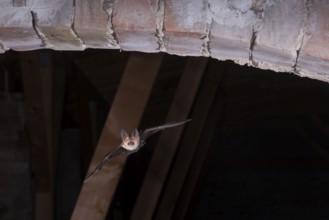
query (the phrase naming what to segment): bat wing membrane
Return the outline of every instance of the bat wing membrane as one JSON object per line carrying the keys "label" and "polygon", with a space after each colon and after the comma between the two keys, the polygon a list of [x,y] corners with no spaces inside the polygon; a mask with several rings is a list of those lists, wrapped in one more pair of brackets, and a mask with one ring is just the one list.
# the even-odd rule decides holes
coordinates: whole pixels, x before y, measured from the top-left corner
{"label": "bat wing membrane", "polygon": [[115,157],[124,154],[125,156],[128,152],[128,151],[120,146],[111,151],[107,154],[105,155],[103,159],[89,175],[85,178],[84,183],[86,182],[92,177],[99,171],[100,171],[105,164],[110,160]]}
{"label": "bat wing membrane", "polygon": [[152,127],[154,128],[149,128],[141,132],[141,140],[145,141],[148,137],[162,130],[173,127],[184,124],[190,121],[192,119],[187,119],[189,120],[186,120],[178,122],[168,123],[160,126]]}

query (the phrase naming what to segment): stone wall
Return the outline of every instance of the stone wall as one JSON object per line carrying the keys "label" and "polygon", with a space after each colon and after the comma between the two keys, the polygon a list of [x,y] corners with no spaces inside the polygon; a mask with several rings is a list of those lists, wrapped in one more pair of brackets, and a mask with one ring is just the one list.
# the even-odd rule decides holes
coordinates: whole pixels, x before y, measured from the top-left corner
{"label": "stone wall", "polygon": [[326,15],[329,9],[329,2],[325,0],[293,0],[289,1],[275,0],[228,0],[224,1],[206,0],[201,1],[189,0],[185,1],[167,0],[99,0],[95,1],[83,0],[58,0],[49,2],[45,0],[8,0],[0,2],[0,53],[10,49],[22,51],[46,48],[57,50],[83,50],[87,48],[100,48],[147,52],[165,52],[185,56],[208,56],[221,60],[232,60],[242,65],[246,64],[260,68],[283,72],[292,72],[296,74],[329,82],[329,75],[327,71],[329,64],[329,21]]}

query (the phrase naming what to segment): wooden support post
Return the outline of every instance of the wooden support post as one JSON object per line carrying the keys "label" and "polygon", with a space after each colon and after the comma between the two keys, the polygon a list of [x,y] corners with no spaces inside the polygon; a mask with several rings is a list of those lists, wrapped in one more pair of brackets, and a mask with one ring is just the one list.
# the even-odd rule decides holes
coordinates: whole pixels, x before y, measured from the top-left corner
{"label": "wooden support post", "polygon": [[50,51],[40,51],[36,52],[26,52],[21,54],[21,66],[26,106],[28,126],[32,147],[33,161],[36,185],[35,203],[35,209],[36,220],[47,219],[53,219],[54,180],[55,179],[57,159],[57,148],[61,123],[62,111],[65,87],[65,66],[59,57]]}
{"label": "wooden support post", "polygon": [[82,170],[84,173],[87,172],[93,152],[95,146],[94,144],[91,126],[91,118],[89,109],[89,105],[90,95],[87,91],[88,91],[87,87],[85,83],[83,83],[82,77],[79,73],[78,76],[78,84],[76,88],[78,97],[79,121],[80,136],[82,155]]}
{"label": "wooden support post", "polygon": [[216,95],[222,73],[225,69],[222,63],[216,61],[208,64],[208,67],[195,104],[195,108],[192,114],[193,122],[187,129],[182,141],[181,146],[178,151],[172,166],[173,168],[168,178],[166,186],[163,193],[155,219],[163,220],[166,219],[171,219],[177,201],[189,167],[198,144],[200,140],[200,136],[203,130],[208,130],[205,125],[207,119]]}
{"label": "wooden support post", "polygon": [[[135,53],[130,56],[113,103],[106,121],[95,152],[90,166],[89,171],[93,170],[106,154],[121,143],[120,130],[125,129],[129,131],[137,127],[143,114],[145,106],[151,92],[156,76],[161,64],[163,54],[145,54]],[[109,206],[114,194],[122,172],[125,162],[125,158],[119,157],[112,160],[96,175],[89,181],[83,185],[74,211],[71,219],[74,220],[104,220]]]}
{"label": "wooden support post", "polygon": [[[172,160],[177,148],[183,129],[183,127],[177,127],[177,128],[164,131],[161,134],[156,148],[153,154],[148,170],[131,216],[131,220],[141,220],[139,219],[147,220],[152,218],[157,203]],[[176,121],[188,118],[191,109],[208,60],[207,58],[191,57],[188,61],[185,68],[177,89],[167,117],[167,121]]]}

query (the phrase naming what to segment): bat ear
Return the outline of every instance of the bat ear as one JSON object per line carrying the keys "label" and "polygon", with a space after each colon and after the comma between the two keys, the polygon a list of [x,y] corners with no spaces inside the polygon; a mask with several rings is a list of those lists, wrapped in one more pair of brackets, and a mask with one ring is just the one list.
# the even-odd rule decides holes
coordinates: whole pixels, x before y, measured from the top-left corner
{"label": "bat ear", "polygon": [[137,129],[134,129],[131,134],[131,137],[137,137],[135,138],[139,137],[139,133]]}
{"label": "bat ear", "polygon": [[128,138],[129,138],[129,137],[128,133],[124,130],[122,128],[121,132],[121,136],[122,140],[124,140]]}

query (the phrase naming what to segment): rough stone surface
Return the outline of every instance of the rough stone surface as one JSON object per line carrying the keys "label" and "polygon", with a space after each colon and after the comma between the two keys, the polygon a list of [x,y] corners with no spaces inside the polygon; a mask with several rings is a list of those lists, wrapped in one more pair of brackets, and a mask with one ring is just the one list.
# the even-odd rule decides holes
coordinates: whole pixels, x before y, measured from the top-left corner
{"label": "rough stone surface", "polygon": [[203,1],[193,1],[195,0],[181,1],[169,0],[165,2],[164,17],[164,31],[163,29],[164,37],[164,45],[168,53],[182,55],[198,56],[202,56],[203,37],[206,37],[207,27],[207,4]]}
{"label": "rough stone surface", "polygon": [[209,44],[211,56],[220,60],[232,60],[242,65],[249,63],[250,50],[251,40],[253,36],[253,30],[257,28],[262,22],[262,18],[263,4],[256,4],[257,1],[248,0],[246,1],[241,0],[235,1],[221,1],[209,0],[209,9],[211,13],[212,21],[210,35],[210,42]]}
{"label": "rough stone surface", "polygon": [[55,0],[50,2],[46,0],[5,0],[0,2],[0,54],[9,49],[20,50],[29,50],[45,48],[51,48],[57,50],[82,50],[88,47],[117,49],[129,51],[154,52],[165,52],[185,56],[206,56],[221,60],[232,60],[240,65],[248,64],[259,68],[280,71],[292,72],[296,74],[329,82],[329,75],[327,71],[329,66],[329,23],[327,17],[329,6],[327,0],[228,0],[224,1],[208,0],[199,1],[189,0],[184,1],[164,0],[99,0],[95,1],[79,0]]}
{"label": "rough stone surface", "polygon": [[261,28],[257,30],[257,35],[252,53],[253,62],[255,62],[257,67],[268,69],[275,69],[278,71],[293,72],[297,56],[297,51],[300,49],[303,37],[305,24],[307,15],[307,9],[304,1],[296,0],[290,1],[281,1],[279,5],[272,1],[266,2],[264,9],[264,19]]}
{"label": "rough stone surface", "polygon": [[296,70],[301,76],[305,76],[329,82],[329,41],[329,25],[328,14],[329,6],[328,1],[323,0],[317,1],[313,0],[309,2],[308,6],[309,14],[308,23],[303,41],[303,44],[300,51]]}
{"label": "rough stone surface", "polygon": [[133,0],[123,0],[121,1],[115,1],[113,7],[113,15],[112,20],[113,28],[116,37],[120,45],[120,48],[124,50],[136,51],[149,52],[159,52],[159,48],[158,39],[156,35],[157,27],[156,19],[158,8],[158,0],[141,0],[137,1]]}
{"label": "rough stone surface", "polygon": [[30,10],[29,10],[32,4],[32,0],[26,0],[26,4],[21,7],[14,7],[12,1],[6,0],[0,2],[0,53],[6,50],[11,49],[21,51],[38,49],[43,47],[42,40],[38,36],[35,31],[32,24],[32,16]]}
{"label": "rough stone surface", "polygon": [[86,49],[82,41],[76,34],[73,28],[73,25],[75,13],[74,0],[58,0],[50,2],[46,0],[35,0],[31,8],[32,13],[33,17],[33,21],[36,31],[45,43],[47,47],[57,50],[81,50]]}
{"label": "rough stone surface", "polygon": [[119,47],[117,43],[113,39],[111,27],[111,11],[112,4],[107,4],[102,0],[93,1],[85,0],[75,0],[75,12],[74,29],[78,35],[87,47],[94,48],[107,48],[118,49]]}

